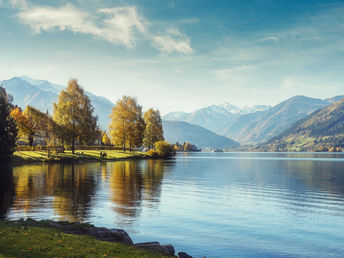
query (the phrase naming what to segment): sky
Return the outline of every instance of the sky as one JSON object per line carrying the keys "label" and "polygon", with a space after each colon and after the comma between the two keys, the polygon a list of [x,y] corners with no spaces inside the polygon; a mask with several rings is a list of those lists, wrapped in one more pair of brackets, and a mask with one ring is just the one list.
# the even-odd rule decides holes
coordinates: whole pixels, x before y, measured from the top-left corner
{"label": "sky", "polygon": [[325,98],[344,94],[344,1],[266,0],[262,1],[248,0],[244,1],[224,0],[92,0],[0,0],[0,80],[23,75],[64,85],[72,78],[76,78],[85,89],[95,94],[109,98],[114,103],[124,95],[136,96],[143,109],[151,107],[160,109],[162,114],[172,111],[191,111],[205,106],[227,102],[238,106],[262,104],[273,105],[294,95],[305,95],[310,97]]}

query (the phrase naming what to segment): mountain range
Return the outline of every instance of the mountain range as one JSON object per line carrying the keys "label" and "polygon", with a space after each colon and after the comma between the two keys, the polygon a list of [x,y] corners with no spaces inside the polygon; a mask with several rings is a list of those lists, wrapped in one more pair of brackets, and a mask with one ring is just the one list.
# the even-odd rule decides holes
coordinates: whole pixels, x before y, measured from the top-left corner
{"label": "mountain range", "polygon": [[294,96],[272,107],[261,105],[259,106],[245,107],[241,109],[226,103],[219,106],[215,105],[200,109],[190,113],[178,112],[173,112],[162,117],[167,120],[175,120],[186,121],[203,127],[230,138],[242,144],[255,144],[263,142],[281,133],[287,128],[291,126],[296,122],[318,109],[323,108],[340,99],[344,98],[344,96],[338,96],[328,99],[319,99],[302,96]]}
{"label": "mountain range", "polygon": [[203,108],[194,111],[189,113],[180,111],[175,112],[171,112],[162,117],[165,120],[178,121],[182,121],[201,126],[216,133],[222,133],[222,131],[229,122],[242,115],[251,113],[259,111],[263,111],[268,109],[271,107],[265,105],[245,106],[241,108],[226,102],[220,105],[213,105]]}
{"label": "mountain range", "polygon": [[300,120],[281,134],[269,140],[266,144],[262,144],[259,148],[270,151],[338,151],[344,151],[344,99],[342,99],[322,109],[320,109]]}

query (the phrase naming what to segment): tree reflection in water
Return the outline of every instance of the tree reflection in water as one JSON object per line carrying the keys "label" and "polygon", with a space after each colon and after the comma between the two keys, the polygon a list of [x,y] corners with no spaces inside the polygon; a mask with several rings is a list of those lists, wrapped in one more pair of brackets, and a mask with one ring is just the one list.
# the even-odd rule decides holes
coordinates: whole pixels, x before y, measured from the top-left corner
{"label": "tree reflection in water", "polygon": [[14,187],[13,172],[12,167],[9,166],[4,164],[0,164],[1,169],[0,176],[0,218],[4,218],[6,217],[9,210],[12,206],[13,205],[14,193]]}
{"label": "tree reflection in water", "polygon": [[126,224],[131,223],[141,214],[142,202],[146,202],[144,206],[155,209],[159,204],[163,177],[166,168],[173,166],[174,163],[157,160],[148,160],[146,161],[127,161],[96,163],[73,164],[33,164],[6,168],[9,173],[2,173],[0,194],[1,216],[5,217],[8,213],[10,218],[16,219],[24,217],[31,217],[37,219],[51,219],[86,222],[92,222],[92,210],[97,206],[110,201],[111,207],[109,213],[114,212],[117,219],[116,224]]}

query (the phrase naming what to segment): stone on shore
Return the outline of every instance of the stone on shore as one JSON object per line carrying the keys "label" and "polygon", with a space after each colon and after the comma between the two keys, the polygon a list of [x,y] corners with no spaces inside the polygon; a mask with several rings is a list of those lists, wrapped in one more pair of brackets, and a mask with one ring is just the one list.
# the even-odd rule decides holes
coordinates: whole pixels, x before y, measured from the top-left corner
{"label": "stone on shore", "polygon": [[134,244],[135,247],[147,250],[158,252],[162,254],[170,255],[174,255],[175,254],[175,250],[173,246],[171,245],[162,245],[158,242],[141,242],[143,243],[138,243]]}
{"label": "stone on shore", "polygon": [[178,254],[178,258],[193,258],[193,257],[184,252],[179,252]]}

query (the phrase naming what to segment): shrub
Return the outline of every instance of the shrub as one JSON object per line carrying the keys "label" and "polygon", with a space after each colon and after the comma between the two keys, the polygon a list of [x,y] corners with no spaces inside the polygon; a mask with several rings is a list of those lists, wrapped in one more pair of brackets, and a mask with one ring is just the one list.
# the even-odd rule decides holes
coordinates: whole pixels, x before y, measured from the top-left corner
{"label": "shrub", "polygon": [[159,154],[154,150],[152,149],[146,152],[148,156],[150,156],[152,158],[159,158]]}
{"label": "shrub", "polygon": [[159,157],[164,158],[170,158],[174,156],[176,152],[175,151],[173,146],[169,143],[165,141],[156,141],[154,145],[154,149],[159,156]]}

